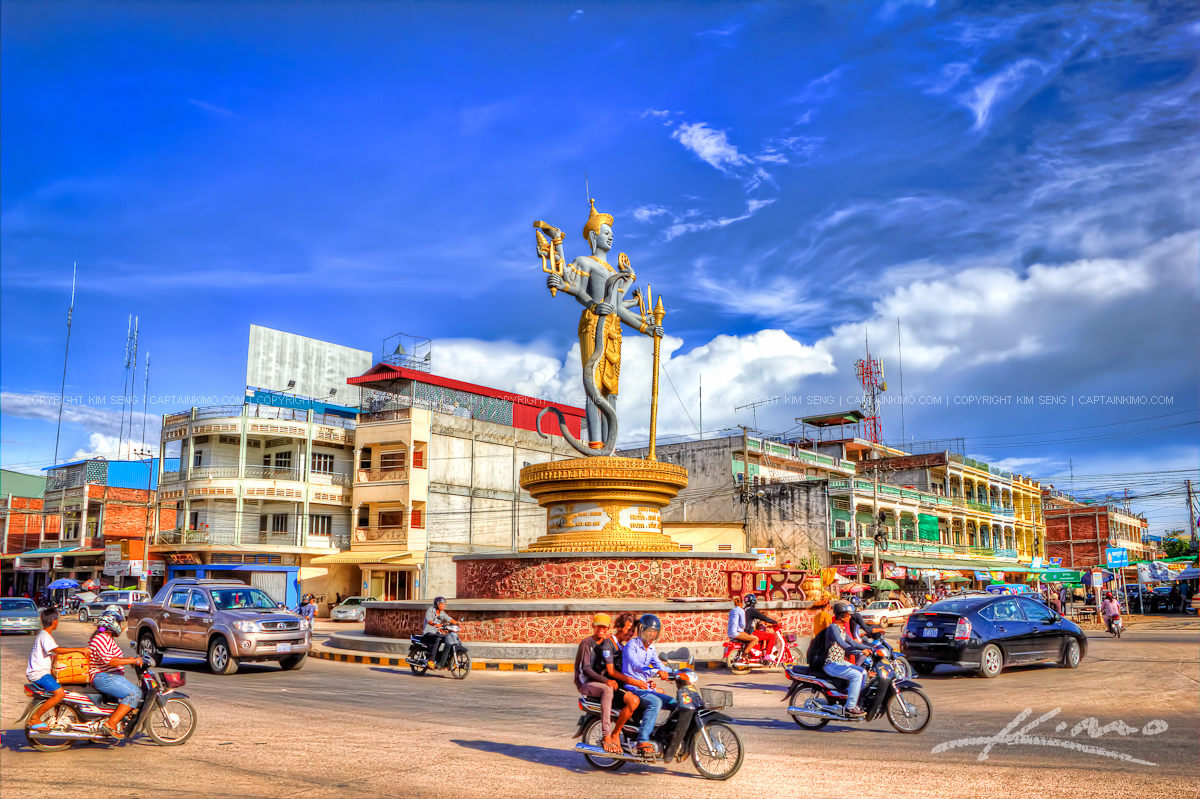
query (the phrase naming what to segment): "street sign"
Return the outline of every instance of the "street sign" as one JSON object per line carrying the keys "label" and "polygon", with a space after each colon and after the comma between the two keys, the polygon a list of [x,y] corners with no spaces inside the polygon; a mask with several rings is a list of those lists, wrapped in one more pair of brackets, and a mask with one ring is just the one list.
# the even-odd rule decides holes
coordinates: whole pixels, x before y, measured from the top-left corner
{"label": "street sign", "polygon": [[1117,547],[1108,547],[1106,550],[1106,561],[1109,566],[1123,567],[1129,565],[1128,556],[1128,549]]}
{"label": "street sign", "polygon": [[1048,563],[1053,566],[1062,566],[1062,561],[1061,557],[1056,557],[1054,558],[1049,558]]}

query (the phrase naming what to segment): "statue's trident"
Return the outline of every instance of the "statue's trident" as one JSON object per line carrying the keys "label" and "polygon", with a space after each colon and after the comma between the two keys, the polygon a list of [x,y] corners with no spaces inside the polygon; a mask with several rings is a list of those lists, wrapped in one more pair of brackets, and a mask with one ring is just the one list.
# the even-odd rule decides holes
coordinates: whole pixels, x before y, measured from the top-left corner
{"label": "statue's trident", "polygon": [[[657,404],[660,358],[660,336],[653,336],[653,358],[651,394],[651,407],[649,441],[649,460],[656,460],[656,442]],[[646,305],[653,308],[652,313],[654,324],[660,326],[665,315],[665,311],[660,295],[655,306],[652,301],[652,294],[650,286],[647,286],[646,295]]]}
{"label": "statue's trident", "polygon": [[[562,240],[562,234],[551,225],[543,221],[536,221],[532,224],[535,230],[537,253],[541,259],[544,272],[564,277],[565,273],[564,264],[558,255],[556,247]],[[542,233],[543,229],[552,235],[553,242],[548,241]],[[557,289],[551,288],[552,297],[556,296]]]}

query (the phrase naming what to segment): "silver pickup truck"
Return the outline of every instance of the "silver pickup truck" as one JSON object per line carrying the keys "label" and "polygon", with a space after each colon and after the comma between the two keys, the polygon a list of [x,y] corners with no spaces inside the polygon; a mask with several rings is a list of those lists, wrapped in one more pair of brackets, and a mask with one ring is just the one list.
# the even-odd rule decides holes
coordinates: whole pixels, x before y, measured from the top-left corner
{"label": "silver pickup truck", "polygon": [[311,647],[311,631],[308,620],[283,608],[262,590],[237,581],[209,579],[180,579],[169,582],[151,601],[132,605],[127,615],[127,636],[136,643],[138,654],[149,655],[159,664],[168,649],[206,653],[209,667],[215,674],[234,674],[240,661],[278,661],[285,671],[302,668]]}

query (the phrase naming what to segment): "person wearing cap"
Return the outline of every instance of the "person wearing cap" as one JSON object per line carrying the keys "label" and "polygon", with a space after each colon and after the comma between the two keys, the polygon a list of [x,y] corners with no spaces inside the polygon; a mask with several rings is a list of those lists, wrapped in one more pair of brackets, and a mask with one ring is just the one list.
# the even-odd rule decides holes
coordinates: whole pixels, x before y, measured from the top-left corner
{"label": "person wearing cap", "polygon": [[[441,667],[438,649],[446,639],[446,635],[442,629],[445,625],[458,623],[445,612],[445,597],[439,596],[434,599],[432,606],[426,610],[424,619],[423,640],[429,652],[429,661],[436,669]],[[445,649],[449,652],[449,645]]]}
{"label": "person wearing cap", "polygon": [[628,688],[632,681],[623,671],[623,649],[635,632],[636,624],[634,616],[629,613],[622,613],[616,619],[608,636],[601,642],[594,645],[592,671],[600,675],[605,683],[613,688],[614,701],[622,707],[611,732],[604,740],[604,749],[614,753],[621,752],[620,733],[640,704],[639,697]]}
{"label": "person wearing cap", "polygon": [[614,695],[618,685],[614,680],[607,679],[593,669],[596,647],[604,641],[611,625],[610,615],[603,613],[596,613],[592,620],[593,635],[584,638],[579,644],[575,659],[574,678],[576,686],[582,696],[600,698],[603,741],[603,748],[612,753],[620,753],[620,746],[613,741],[611,712]]}

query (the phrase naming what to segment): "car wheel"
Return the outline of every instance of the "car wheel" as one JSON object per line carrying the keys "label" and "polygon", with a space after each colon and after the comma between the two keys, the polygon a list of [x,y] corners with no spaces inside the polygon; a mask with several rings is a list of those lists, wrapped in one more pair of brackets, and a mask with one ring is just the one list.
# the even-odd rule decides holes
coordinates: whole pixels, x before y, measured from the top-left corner
{"label": "car wheel", "polygon": [[279,661],[280,665],[283,670],[300,670],[306,662],[307,658],[307,653],[290,656],[283,658]]}
{"label": "car wheel", "polygon": [[980,665],[977,671],[978,675],[985,678],[993,678],[999,675],[1003,668],[1004,660],[1003,653],[999,647],[994,644],[987,644],[981,652]]}
{"label": "car wheel", "polygon": [[880,626],[886,629],[890,626],[890,620],[885,616],[880,619]]}
{"label": "car wheel", "polygon": [[916,673],[922,675],[927,676],[933,673],[937,664],[924,662],[919,662],[911,664]]}
{"label": "car wheel", "polygon": [[365,621],[365,611],[359,611],[356,617],[356,621],[361,623]]}
{"label": "car wheel", "polygon": [[85,623],[89,622],[89,615],[87,609],[80,609],[78,615],[78,620]]}
{"label": "car wheel", "polygon": [[138,654],[143,656],[150,655],[156,667],[161,666],[163,659],[163,654],[156,645],[152,633],[148,630],[141,632],[138,638]]}
{"label": "car wheel", "polygon": [[1079,666],[1081,659],[1081,652],[1079,644],[1075,638],[1072,637],[1067,639],[1061,664],[1063,667],[1073,669]]}
{"label": "car wheel", "polygon": [[238,665],[237,660],[233,656],[227,641],[223,636],[215,636],[209,644],[207,661],[211,671],[215,674],[224,676],[233,674],[237,671]]}

